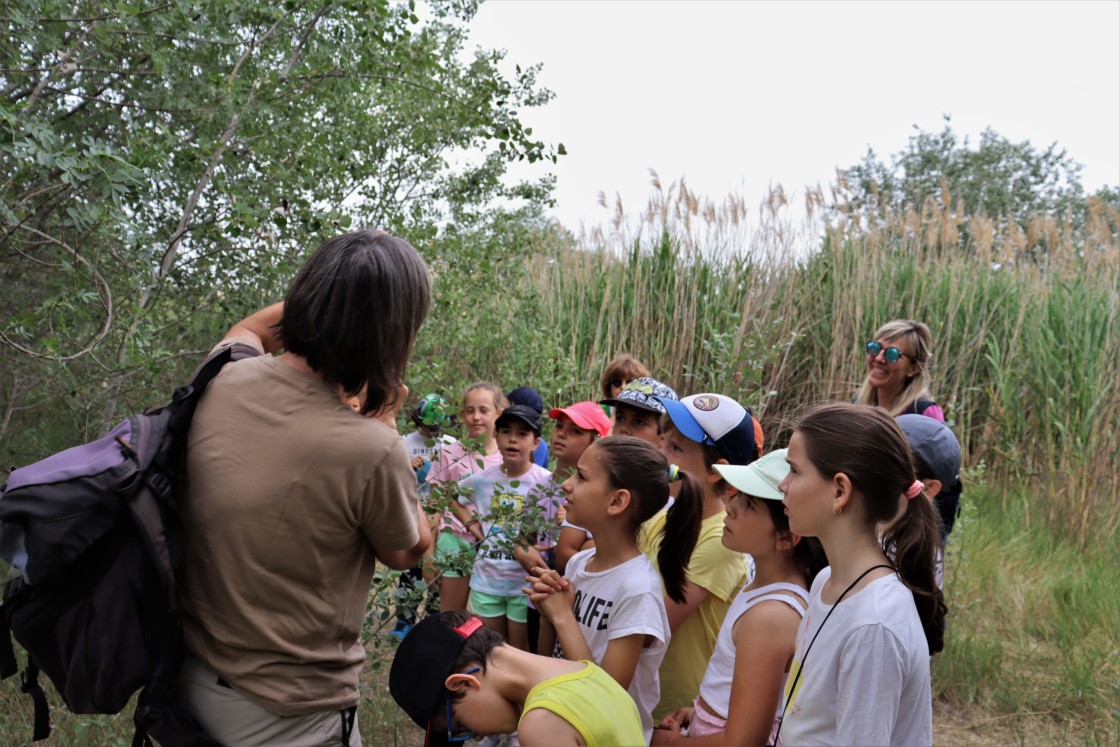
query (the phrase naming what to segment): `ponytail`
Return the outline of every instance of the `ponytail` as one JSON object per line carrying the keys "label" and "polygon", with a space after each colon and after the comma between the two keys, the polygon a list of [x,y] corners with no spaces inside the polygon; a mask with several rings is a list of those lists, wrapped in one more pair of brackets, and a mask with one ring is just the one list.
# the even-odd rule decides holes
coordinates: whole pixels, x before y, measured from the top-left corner
{"label": "ponytail", "polygon": [[[628,436],[610,436],[597,441],[592,447],[604,466],[608,485],[612,488],[626,488],[633,497],[632,508],[628,514],[635,537],[643,523],[660,511],[669,498],[670,466],[661,451],[644,440]],[[681,481],[680,494],[669,509],[657,554],[659,568],[668,597],[676,603],[683,603],[689,561],[698,541],[703,517],[703,493],[701,485],[687,473],[679,472],[673,477]]]}
{"label": "ponytail", "polygon": [[630,436],[610,436],[595,441],[592,447],[604,468],[608,485],[613,489],[627,489],[632,497],[632,508],[627,515],[633,532],[636,537],[642,524],[656,514],[665,504],[669,497],[669,466],[663,454],[649,442]]}
{"label": "ponytail", "polygon": [[945,619],[947,609],[943,595],[936,583],[936,558],[940,543],[936,514],[931,502],[924,496],[920,495],[915,498],[907,500],[904,512],[887,530],[883,538],[885,552],[893,561],[900,578],[913,594],[916,607],[922,622],[931,655],[943,651]]}
{"label": "ponytail", "polygon": [[687,581],[687,568],[699,537],[703,516],[704,495],[701,486],[687,473],[679,472],[681,487],[678,496],[668,511],[657,554],[658,566],[664,583],[666,595],[676,603],[683,604],[685,600],[685,588]]}
{"label": "ponytail", "polygon": [[815,537],[801,537],[793,549],[792,558],[796,568],[803,574],[807,588],[811,586],[813,581],[818,573],[829,564],[819,539]]}
{"label": "ponytail", "polygon": [[[877,407],[864,405],[826,404],[811,411],[795,429],[804,439],[807,457],[817,471],[824,475],[846,474],[861,496],[870,531],[874,532],[876,525],[892,522],[883,539],[885,553],[893,562],[899,579],[912,593],[931,655],[943,649],[947,608],[935,578],[936,552],[940,544],[936,517],[931,503],[923,497],[905,498],[915,479],[911,450],[903,432],[895,420]],[[905,511],[893,522],[900,500],[907,501]]]}

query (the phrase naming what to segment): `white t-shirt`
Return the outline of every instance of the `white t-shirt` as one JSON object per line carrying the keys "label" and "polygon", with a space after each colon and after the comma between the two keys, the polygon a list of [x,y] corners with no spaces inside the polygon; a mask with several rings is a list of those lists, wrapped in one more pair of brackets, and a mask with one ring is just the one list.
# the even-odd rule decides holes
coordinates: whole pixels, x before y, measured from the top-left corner
{"label": "white t-shirt", "polygon": [[478,552],[470,582],[470,588],[483,593],[504,597],[521,596],[526,573],[513,554],[500,546],[504,538],[508,542],[508,527],[494,522],[491,517],[496,506],[512,507],[515,514],[521,513],[527,501],[541,506],[547,516],[555,517],[555,486],[550,472],[532,463],[526,473],[516,477],[506,477],[499,464],[464,478],[458,485],[466,495],[459,498],[461,505],[473,505],[481,523],[485,539]]}
{"label": "white t-shirt", "polygon": [[809,607],[798,633],[798,644],[787,682],[785,697],[791,701],[781,728],[781,739],[786,745],[814,745],[907,746],[932,744],[932,702],[928,646],[912,595],[895,574],[874,580],[858,592],[848,594],[835,608],[806,658],[805,650],[833,605],[822,604],[821,592],[832,571],[827,567],[815,579],[811,590]]}
{"label": "white t-shirt", "polygon": [[[418,456],[422,456],[429,461],[434,461],[442,446],[456,443],[456,439],[445,433],[436,439],[428,439],[420,431],[415,431],[402,437],[409,452],[410,459]],[[432,445],[427,445],[430,440]]]}
{"label": "white t-shirt", "polygon": [[670,630],[663,599],[661,579],[644,553],[607,571],[591,572],[585,568],[596,552],[593,548],[573,554],[566,568],[566,575],[576,592],[572,609],[595,662],[601,664],[610,640],[643,633],[652,637],[654,641],[642,650],[628,691],[638,708],[646,741],[651,739],[653,726],[652,713],[660,698],[659,668],[670,640]]}
{"label": "white t-shirt", "polygon": [[[745,588],[733,599],[719,631],[713,653],[700,685],[699,694],[713,710],[714,714],[726,719],[728,715],[735,664],[736,648],[733,633],[734,625],[747,611],[760,602],[773,600],[787,604],[803,618],[805,613],[802,604],[808,603],[808,594],[803,588],[787,583],[774,583],[749,591]],[[779,697],[778,710],[779,715],[783,702]]]}
{"label": "white t-shirt", "polygon": [[561,528],[570,528],[578,530],[584,533],[587,539],[592,539],[593,537],[592,533],[586,529],[577,525],[570,523],[566,518],[561,524]]}
{"label": "white t-shirt", "polygon": [[408,451],[410,462],[418,456],[423,457],[426,463],[419,468],[414,470],[417,476],[421,495],[425,500],[430,492],[427,477],[432,465],[438,457],[442,447],[457,443],[456,439],[446,434],[442,435],[435,439],[426,438],[419,430],[401,437]]}

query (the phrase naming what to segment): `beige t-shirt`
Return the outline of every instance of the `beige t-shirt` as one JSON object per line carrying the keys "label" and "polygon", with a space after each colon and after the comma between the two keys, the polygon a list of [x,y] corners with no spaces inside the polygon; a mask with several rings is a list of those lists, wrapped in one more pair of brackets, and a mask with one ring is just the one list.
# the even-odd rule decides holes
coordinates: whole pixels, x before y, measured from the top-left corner
{"label": "beige t-shirt", "polygon": [[188,492],[183,511],[185,530],[184,582],[181,590],[186,646],[240,693],[270,711],[283,716],[350,707],[358,702],[358,680],[365,652],[358,638],[368,602],[376,549],[405,550],[418,543],[416,482],[404,445],[396,431],[374,419],[359,417],[340,401],[334,387],[299,372],[265,354],[227,365],[210,385],[194,415],[188,444]]}

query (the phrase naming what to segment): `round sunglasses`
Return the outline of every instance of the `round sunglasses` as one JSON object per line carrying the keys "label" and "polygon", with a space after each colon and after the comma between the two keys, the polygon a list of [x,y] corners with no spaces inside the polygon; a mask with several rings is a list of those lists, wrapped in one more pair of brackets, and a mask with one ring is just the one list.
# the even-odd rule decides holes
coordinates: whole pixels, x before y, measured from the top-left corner
{"label": "round sunglasses", "polygon": [[870,341],[866,343],[866,351],[869,356],[873,358],[878,357],[881,351],[885,361],[889,364],[894,364],[898,362],[901,357],[907,357],[914,361],[914,357],[902,352],[898,348],[893,346],[889,347],[884,347],[882,343],[877,341]]}

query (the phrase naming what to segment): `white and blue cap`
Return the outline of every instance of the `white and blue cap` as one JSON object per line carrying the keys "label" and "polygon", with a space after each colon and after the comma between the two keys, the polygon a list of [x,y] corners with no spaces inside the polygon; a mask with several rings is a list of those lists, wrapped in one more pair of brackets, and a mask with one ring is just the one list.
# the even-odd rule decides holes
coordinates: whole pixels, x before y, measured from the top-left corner
{"label": "white and blue cap", "polygon": [[666,398],[660,400],[678,432],[695,442],[715,446],[730,464],[748,464],[758,457],[755,422],[748,410],[732,398],[718,394],[704,393],[686,397],[678,401]]}

